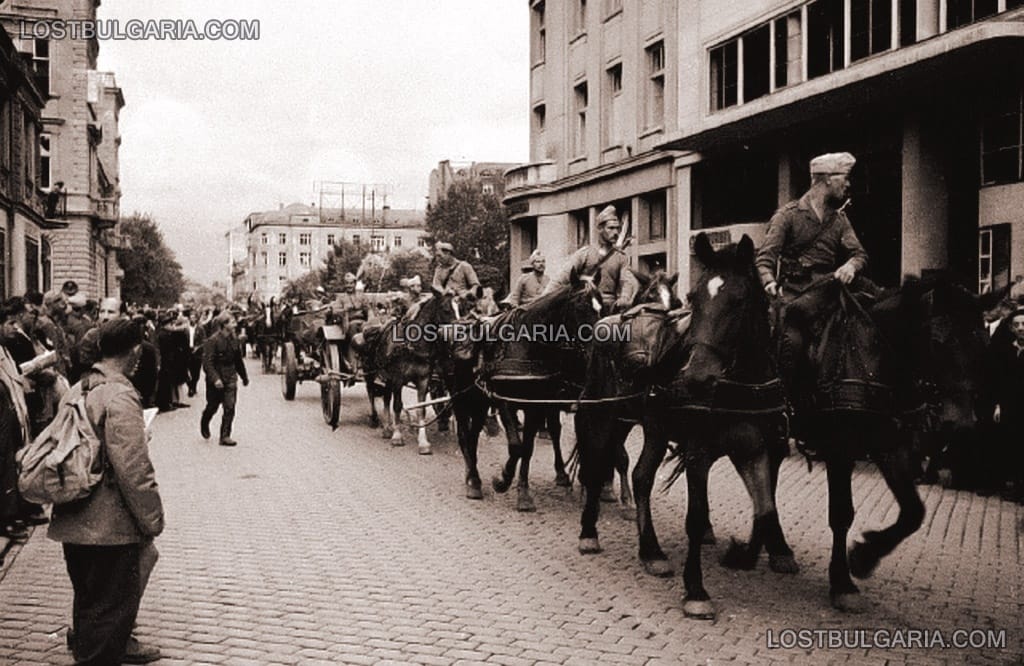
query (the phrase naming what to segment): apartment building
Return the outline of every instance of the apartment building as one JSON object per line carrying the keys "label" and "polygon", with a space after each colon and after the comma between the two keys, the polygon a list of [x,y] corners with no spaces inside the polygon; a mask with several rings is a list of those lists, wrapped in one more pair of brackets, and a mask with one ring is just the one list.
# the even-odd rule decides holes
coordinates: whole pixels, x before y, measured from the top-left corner
{"label": "apartment building", "polygon": [[681,271],[683,286],[692,278],[691,237],[705,230],[717,244],[733,241],[746,232],[760,242],[766,222],[777,208],[809,187],[808,161],[818,153],[848,149],[857,156],[849,216],[872,258],[868,273],[881,283],[896,284],[903,274],[948,269],[980,290],[998,288],[1024,272],[1024,66],[1023,0],[850,0],[776,1],[547,0],[531,3],[531,163],[506,173],[506,202],[513,211],[513,266],[539,244],[562,256],[592,237],[593,216],[609,202],[630,216],[634,263]]}
{"label": "apartment building", "polygon": [[428,195],[428,206],[434,206],[447,195],[448,190],[455,182],[472,182],[477,184],[482,193],[496,196],[500,198],[504,196],[504,172],[519,165],[515,163],[487,162],[460,162],[449,160],[441,160],[436,168],[432,170],[429,178]]}
{"label": "apartment building", "polygon": [[38,188],[45,196],[62,183],[64,187],[55,193],[56,205],[47,213],[63,227],[50,232],[51,254],[41,265],[47,266],[41,281],[58,285],[67,280],[75,280],[90,299],[119,294],[122,272],[118,264],[116,252],[121,242],[117,229],[120,195],[118,152],[121,139],[118,129],[119,112],[126,102],[113,74],[95,70],[99,47],[98,40],[52,40],[33,38],[31,28],[23,31],[23,26],[38,21],[95,19],[99,2],[95,0],[34,0],[30,2],[13,0],[0,5],[0,21],[29,62],[45,102],[41,117],[41,130],[37,150]]}

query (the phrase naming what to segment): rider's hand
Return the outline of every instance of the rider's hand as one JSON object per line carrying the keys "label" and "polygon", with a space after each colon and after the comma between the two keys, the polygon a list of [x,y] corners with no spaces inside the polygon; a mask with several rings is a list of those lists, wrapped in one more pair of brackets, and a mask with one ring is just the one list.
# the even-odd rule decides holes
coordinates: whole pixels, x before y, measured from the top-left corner
{"label": "rider's hand", "polygon": [[632,304],[632,300],[626,297],[619,297],[614,304],[614,309],[620,311],[624,311],[628,309]]}
{"label": "rider's hand", "polygon": [[855,268],[848,262],[838,268],[833,276],[843,284],[850,284],[853,280],[856,274]]}
{"label": "rider's hand", "polygon": [[770,297],[774,298],[778,296],[779,292],[778,284],[774,280],[764,286],[765,291]]}
{"label": "rider's hand", "polygon": [[222,390],[224,387],[223,381],[219,379],[214,382],[214,387],[219,390]]}
{"label": "rider's hand", "polygon": [[993,422],[998,425],[1001,421],[1001,410],[1000,405],[997,404],[994,409],[993,416]]}

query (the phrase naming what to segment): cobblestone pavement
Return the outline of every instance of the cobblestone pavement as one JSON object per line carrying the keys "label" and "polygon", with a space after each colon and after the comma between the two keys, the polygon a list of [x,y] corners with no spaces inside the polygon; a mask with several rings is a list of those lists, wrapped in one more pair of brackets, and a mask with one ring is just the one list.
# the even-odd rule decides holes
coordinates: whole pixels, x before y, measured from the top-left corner
{"label": "cobblestone pavement", "polygon": [[[729,536],[745,537],[750,523],[750,504],[734,471],[723,461],[711,473],[712,513],[720,545],[705,547],[706,584],[720,610],[716,622],[691,621],[682,616],[682,580],[648,578],[637,564],[635,526],[606,504],[601,521],[603,555],[583,557],[576,552],[580,496],[554,487],[550,444],[541,439],[533,468],[536,514],[517,514],[513,497],[487,493],[481,503],[463,499],[462,464],[454,437],[431,432],[436,455],[418,456],[415,445],[395,449],[366,426],[368,409],[362,388],[345,389],[341,427],[335,433],[321,422],[317,386],[303,383],[293,404],[281,399],[276,376],[261,376],[253,364],[254,384],[240,391],[236,449],[220,447],[198,436],[199,403],[156,419],[152,451],[167,511],[167,530],[157,543],[162,554],[139,613],[139,636],[162,647],[166,663],[253,664],[527,664],[908,663],[1023,663],[1021,508],[1011,503],[931,486],[922,487],[928,511],[924,525],[861,586],[873,606],[864,616],[845,616],[829,608],[827,597],[828,533],[824,471],[791,458],[784,465],[779,495],[781,520],[803,571],[795,577],[774,574],[763,561],[754,572],[728,572],[715,562]],[[69,664],[64,642],[72,595],[59,549],[40,528],[22,548],[0,582],[0,664]],[[778,642],[784,629],[923,629],[950,633],[957,628],[1006,630],[1005,649],[769,649],[769,630]],[[872,467],[855,475],[857,519],[852,535],[893,521],[896,506]],[[653,498],[663,546],[681,572],[685,483]],[[489,477],[503,458],[504,440],[483,438],[480,469]],[[634,458],[640,441],[635,433],[630,444]]]}

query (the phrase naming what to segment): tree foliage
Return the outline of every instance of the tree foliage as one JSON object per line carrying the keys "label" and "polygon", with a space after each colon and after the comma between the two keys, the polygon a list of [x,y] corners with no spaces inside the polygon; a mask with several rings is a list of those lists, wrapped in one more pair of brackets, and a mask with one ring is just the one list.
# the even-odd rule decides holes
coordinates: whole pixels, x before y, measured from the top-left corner
{"label": "tree foliage", "polygon": [[146,214],[136,212],[120,221],[121,234],[129,241],[129,248],[118,250],[119,262],[124,272],[122,283],[122,299],[128,303],[147,304],[158,307],[167,307],[176,303],[185,287],[181,266],[176,260],[173,252],[165,243],[163,235],[156,223]]}
{"label": "tree foliage", "polygon": [[180,301],[184,304],[194,307],[206,307],[223,308],[228,302],[226,295],[226,286],[220,282],[215,282],[208,286],[186,278],[184,286],[185,290],[180,294]]}
{"label": "tree foliage", "polygon": [[328,254],[320,283],[328,292],[333,293],[342,290],[344,275],[349,272],[356,274],[364,258],[369,253],[363,246],[354,244],[347,240],[341,239]]}
{"label": "tree foliage", "polygon": [[400,289],[400,279],[419,275],[423,285],[429,285],[433,275],[430,260],[426,253],[420,249],[407,250],[403,249],[388,253],[368,254],[364,259],[359,270],[360,277],[366,285],[366,291],[381,292],[396,291]]}
{"label": "tree foliage", "polygon": [[493,287],[498,294],[507,290],[506,279],[509,262],[509,226],[507,212],[496,195],[483,193],[477,183],[468,181],[454,183],[445,197],[427,210],[426,223],[427,229],[435,241],[445,241],[453,244],[455,256],[473,264],[483,285]]}

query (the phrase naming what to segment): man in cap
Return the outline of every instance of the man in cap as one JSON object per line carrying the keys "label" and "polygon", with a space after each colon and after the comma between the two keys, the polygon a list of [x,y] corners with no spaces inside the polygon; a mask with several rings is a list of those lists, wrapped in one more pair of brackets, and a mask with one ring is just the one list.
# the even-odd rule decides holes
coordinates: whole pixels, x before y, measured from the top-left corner
{"label": "man in cap", "polygon": [[236,321],[230,311],[223,311],[213,320],[217,329],[203,344],[203,368],[206,378],[206,406],[201,416],[200,429],[201,435],[205,440],[210,437],[210,421],[222,405],[223,411],[220,429],[220,446],[234,446],[238,443],[231,437],[232,425],[235,413],[237,394],[237,381],[240,376],[244,387],[248,385],[249,381],[239,342],[235,333]]}
{"label": "man in cap", "polygon": [[409,278],[405,278],[400,281],[400,286],[403,290],[403,294],[395,301],[395,315],[400,318],[405,318],[410,319],[414,317],[421,304],[432,297],[432,293],[423,294],[421,277],[418,274]]}
{"label": "man in cap", "polygon": [[850,172],[856,162],[852,154],[844,152],[824,154],[814,158],[810,163],[811,187],[799,200],[785,204],[772,218],[755,261],[762,284],[770,297],[779,297],[781,309],[780,371],[791,392],[797,369],[803,358],[808,335],[816,324],[826,304],[823,300],[823,289],[805,291],[806,287],[817,279],[831,275],[843,284],[850,284],[867,263],[868,257],[851,224],[842,209],[848,199],[850,184]]}
{"label": "man in cap", "polygon": [[631,306],[640,285],[628,269],[629,259],[617,242],[622,228],[614,206],[609,205],[600,212],[597,218],[598,234],[598,244],[585,246],[575,252],[557,278],[551,281],[545,291],[549,291],[569,285],[572,270],[575,269],[578,276],[591,275],[600,270],[598,285],[601,294],[603,315],[624,310]]}
{"label": "man in cap", "polygon": [[542,294],[550,281],[550,277],[545,275],[546,259],[543,253],[537,248],[530,256],[529,261],[531,270],[522,274],[517,280],[509,294],[504,301],[515,307],[528,304]]}
{"label": "man in cap", "polygon": [[447,242],[441,241],[435,244],[437,266],[436,266],[431,287],[439,292],[445,292],[450,293],[461,299],[470,298],[474,300],[475,292],[481,285],[473,266],[469,262],[455,258],[453,245]]}
{"label": "man in cap", "polygon": [[336,316],[341,315],[345,331],[345,346],[344,353],[346,361],[350,369],[355,372],[358,365],[358,359],[353,348],[352,343],[354,336],[361,332],[369,317],[369,308],[365,296],[357,291],[357,279],[355,275],[349,272],[344,275],[343,291],[338,294],[331,306],[331,312]]}

